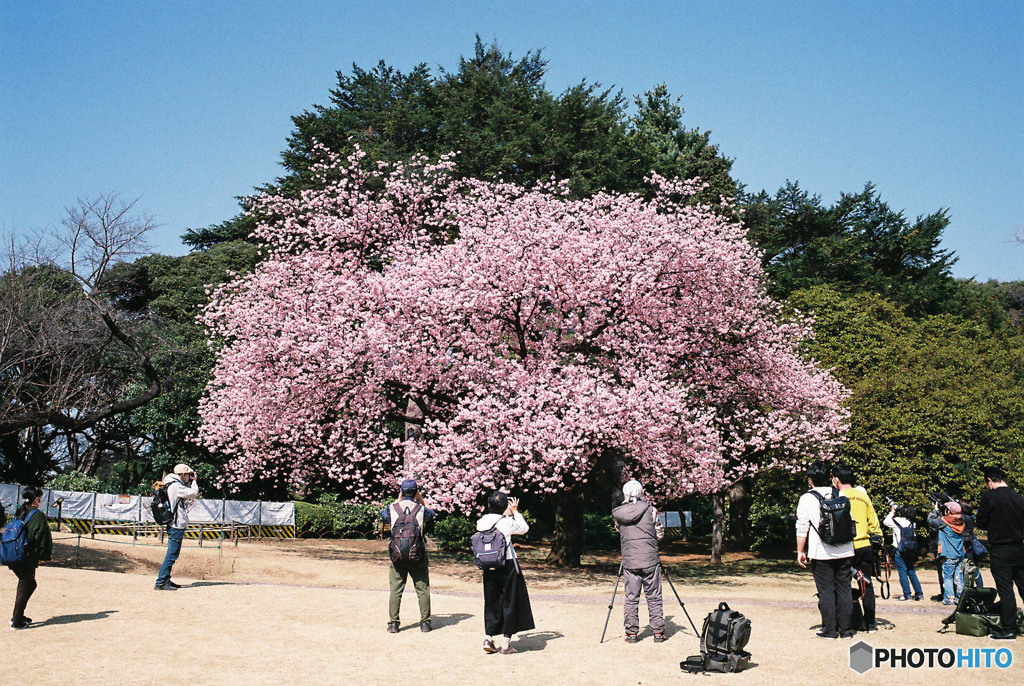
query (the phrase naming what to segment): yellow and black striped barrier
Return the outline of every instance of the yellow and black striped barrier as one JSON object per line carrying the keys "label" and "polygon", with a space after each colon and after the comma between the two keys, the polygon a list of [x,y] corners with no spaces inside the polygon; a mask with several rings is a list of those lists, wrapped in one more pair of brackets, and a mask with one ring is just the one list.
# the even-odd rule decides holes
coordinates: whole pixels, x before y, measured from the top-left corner
{"label": "yellow and black striped barrier", "polygon": [[[270,525],[262,526],[255,524],[240,525],[232,523],[194,523],[187,526],[185,537],[191,539],[215,540],[232,537],[230,529],[235,529],[242,538],[262,537],[285,539],[294,539],[296,535],[295,525]],[[98,529],[99,533],[132,536],[159,536],[163,527],[152,523],[144,524],[114,520],[61,519],[61,527],[67,526],[71,532],[87,535]]]}

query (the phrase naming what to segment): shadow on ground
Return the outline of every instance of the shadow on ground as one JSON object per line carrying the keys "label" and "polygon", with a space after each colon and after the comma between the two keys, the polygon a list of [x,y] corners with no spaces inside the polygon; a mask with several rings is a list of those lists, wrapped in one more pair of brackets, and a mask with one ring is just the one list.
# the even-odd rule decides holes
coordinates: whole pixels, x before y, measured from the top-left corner
{"label": "shadow on ground", "polygon": [[545,649],[550,641],[565,637],[562,633],[554,631],[532,631],[516,635],[514,642],[514,646],[518,652],[523,652],[540,651]]}
{"label": "shadow on ground", "polygon": [[53,625],[59,625],[72,624],[87,621],[106,619],[108,616],[117,612],[117,609],[87,614],[77,614],[59,615],[31,625],[31,627],[39,627]]}
{"label": "shadow on ground", "polygon": [[431,614],[431,623],[433,630],[437,630],[456,625],[461,622],[474,617],[474,615],[463,613],[453,613],[449,614]]}
{"label": "shadow on ground", "polygon": [[159,567],[159,563],[151,562],[117,550],[90,547],[77,545],[77,539],[71,539],[59,540],[55,538],[53,545],[52,560],[48,565],[59,567],[88,569],[126,573],[156,573]]}

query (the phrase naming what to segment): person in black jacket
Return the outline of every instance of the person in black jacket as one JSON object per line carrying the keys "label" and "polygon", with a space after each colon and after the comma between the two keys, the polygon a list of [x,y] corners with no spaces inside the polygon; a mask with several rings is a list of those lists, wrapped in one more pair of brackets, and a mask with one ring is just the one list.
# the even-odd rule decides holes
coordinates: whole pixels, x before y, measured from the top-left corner
{"label": "person in black jacket", "polygon": [[9,566],[18,578],[14,609],[11,621],[11,629],[22,629],[30,625],[32,621],[24,615],[28,601],[38,586],[34,576],[40,560],[51,560],[52,540],[47,518],[39,509],[43,493],[39,487],[26,487],[23,492],[23,502],[14,515],[25,522],[25,530],[27,537],[27,545],[25,551],[25,559]]}
{"label": "person in black jacket", "polygon": [[1005,472],[999,468],[989,467],[984,470],[988,490],[983,496],[976,514],[976,522],[978,527],[987,529],[990,552],[990,568],[1001,603],[1001,617],[1002,631],[991,634],[991,638],[999,640],[1012,640],[1016,638],[1016,619],[1017,607],[1013,584],[1024,599],[1024,497],[1007,486]]}

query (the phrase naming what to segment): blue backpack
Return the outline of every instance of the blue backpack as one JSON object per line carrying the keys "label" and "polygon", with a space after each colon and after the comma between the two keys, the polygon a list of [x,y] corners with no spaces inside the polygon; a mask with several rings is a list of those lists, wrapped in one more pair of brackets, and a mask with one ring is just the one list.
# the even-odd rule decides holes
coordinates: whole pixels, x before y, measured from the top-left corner
{"label": "blue backpack", "polygon": [[25,558],[28,539],[25,523],[40,510],[36,509],[27,515],[24,520],[16,517],[5,526],[0,543],[0,563],[7,566],[22,562]]}
{"label": "blue backpack", "polygon": [[918,556],[916,530],[915,526],[912,522],[907,526],[899,526],[900,536],[900,542],[897,549],[904,561],[911,563],[915,562]]}

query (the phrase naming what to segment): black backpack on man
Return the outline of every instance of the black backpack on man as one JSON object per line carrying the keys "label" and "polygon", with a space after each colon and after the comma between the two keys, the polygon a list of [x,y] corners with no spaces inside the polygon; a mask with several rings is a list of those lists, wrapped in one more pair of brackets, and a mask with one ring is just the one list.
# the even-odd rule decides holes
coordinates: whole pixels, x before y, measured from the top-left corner
{"label": "black backpack on man", "polygon": [[397,566],[412,566],[423,562],[426,558],[426,550],[424,537],[418,519],[418,515],[423,506],[417,503],[412,508],[404,507],[400,504],[392,505],[391,540],[389,544],[389,553],[391,561]]}
{"label": "black backpack on man", "polygon": [[850,502],[838,489],[833,488],[830,497],[826,498],[814,489],[809,492],[819,500],[820,516],[819,525],[814,528],[823,543],[834,546],[852,542],[855,537],[855,525],[852,518]]}

